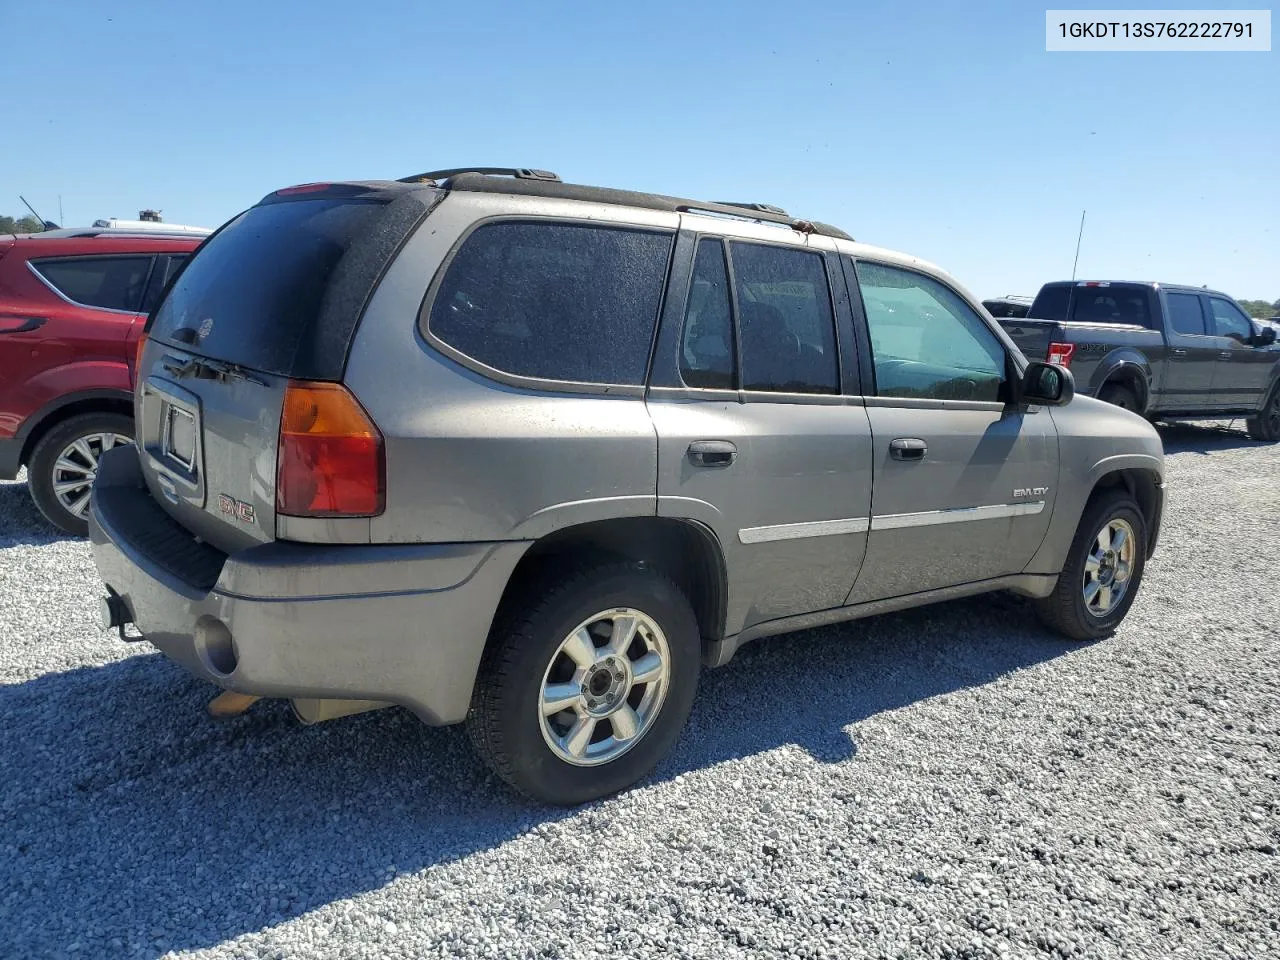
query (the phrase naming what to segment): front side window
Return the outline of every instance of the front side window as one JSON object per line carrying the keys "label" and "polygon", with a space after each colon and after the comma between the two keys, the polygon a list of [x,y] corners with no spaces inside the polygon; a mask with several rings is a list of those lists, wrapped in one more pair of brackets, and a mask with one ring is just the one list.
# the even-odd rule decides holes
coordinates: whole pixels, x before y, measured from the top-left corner
{"label": "front side window", "polygon": [[1166,293],[1170,324],[1175,332],[1186,335],[1205,335],[1204,319],[1199,296],[1194,294],[1176,293]]}
{"label": "front side window", "polygon": [[730,243],[742,360],[742,387],[747,390],[798,393],[834,394],[840,392],[833,310],[824,260],[820,253],[741,242]]}
{"label": "front side window", "polygon": [[683,325],[680,360],[681,377],[687,386],[701,388],[734,389],[736,366],[730,296],[723,244],[719,240],[710,238],[699,241]]}
{"label": "front side window", "polygon": [[135,312],[140,310],[146,283],[153,257],[144,256],[86,257],[72,259],[32,261],[32,266],[46,281],[66,298],[78,304],[112,310]]}
{"label": "front side window", "polygon": [[569,382],[643,385],[673,238],[671,234],[628,228],[549,222],[500,222],[482,225],[468,237],[450,263],[432,303],[428,324],[430,333],[456,351],[498,371],[519,376]]}
{"label": "front side window", "polygon": [[999,341],[976,312],[955,293],[935,279],[909,270],[868,262],[856,262],[856,271],[866,313],[874,362],[877,396],[890,397],[985,401],[999,401],[1005,376],[1005,352]]}
{"label": "front side window", "polygon": [[1248,317],[1232,303],[1224,299],[1210,296],[1209,301],[1214,321],[1216,336],[1229,337],[1246,344],[1252,338],[1253,330],[1252,324]]}

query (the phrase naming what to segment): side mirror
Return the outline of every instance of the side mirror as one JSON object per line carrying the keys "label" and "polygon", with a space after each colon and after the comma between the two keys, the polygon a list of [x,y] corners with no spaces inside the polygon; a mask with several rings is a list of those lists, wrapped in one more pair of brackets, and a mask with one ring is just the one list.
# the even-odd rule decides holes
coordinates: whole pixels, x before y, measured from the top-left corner
{"label": "side mirror", "polygon": [[1269,325],[1266,326],[1258,325],[1259,328],[1255,334],[1254,339],[1254,345],[1259,346],[1268,346],[1275,343],[1277,337],[1275,328]]}
{"label": "side mirror", "polygon": [[1075,391],[1073,374],[1066,368],[1055,364],[1039,362],[1030,362],[1023,375],[1020,394],[1022,402],[1053,406],[1065,405],[1073,399]]}

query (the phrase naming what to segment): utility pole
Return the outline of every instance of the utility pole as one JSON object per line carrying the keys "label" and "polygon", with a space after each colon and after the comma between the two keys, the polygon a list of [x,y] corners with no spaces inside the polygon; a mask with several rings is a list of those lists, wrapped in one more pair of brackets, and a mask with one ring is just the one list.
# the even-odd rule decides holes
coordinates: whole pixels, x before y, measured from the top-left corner
{"label": "utility pole", "polygon": [[1071,279],[1075,282],[1084,223],[1085,219],[1086,210],[1082,210],[1082,214],[1079,229],[1075,254],[1075,258],[1073,262],[1073,270]]}

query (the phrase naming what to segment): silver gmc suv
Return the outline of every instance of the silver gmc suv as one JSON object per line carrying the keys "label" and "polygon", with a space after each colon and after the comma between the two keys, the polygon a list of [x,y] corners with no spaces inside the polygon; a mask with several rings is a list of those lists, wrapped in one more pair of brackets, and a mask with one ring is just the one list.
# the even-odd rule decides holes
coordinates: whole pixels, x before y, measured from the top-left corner
{"label": "silver gmc suv", "polygon": [[1141,417],[1074,393],[1068,370],[1026,360],[971,294],[938,268],[763,204],[712,203],[566,184],[545,171],[484,168],[433,172],[399,181],[310,184],[279,190],[226,224],[200,247],[153,314],[137,363],[136,444],[105,455],[92,492],[91,531],[107,626],[135,631],[194,674],[239,695],[289,698],[305,722],[398,703],[430,724],[467,723],[479,752],[504,780],[538,801],[573,804],[625,788],[650,772],[682,732],[702,667],[722,665],[754,638],[1000,589],[1027,596],[1048,626],[1077,641],[1114,631],[1135,599],[1160,523],[1164,492],[1162,443]]}

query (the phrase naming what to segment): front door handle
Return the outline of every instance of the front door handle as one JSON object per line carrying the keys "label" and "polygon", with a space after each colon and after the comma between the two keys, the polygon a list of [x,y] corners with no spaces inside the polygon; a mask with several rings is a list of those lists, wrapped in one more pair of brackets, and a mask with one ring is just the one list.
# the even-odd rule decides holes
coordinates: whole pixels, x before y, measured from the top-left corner
{"label": "front door handle", "polygon": [[736,445],[732,442],[720,440],[704,440],[691,443],[688,449],[688,457],[695,466],[706,467],[727,467],[735,461],[737,454]]}
{"label": "front door handle", "polygon": [[1183,357],[1187,356],[1187,350],[1180,348],[1176,348],[1171,351],[1173,357]]}
{"label": "front door handle", "polygon": [[927,445],[924,440],[916,438],[898,438],[890,442],[890,454],[892,458],[903,461],[919,461],[924,459],[927,452]]}
{"label": "front door handle", "polygon": [[1218,355],[1219,359],[1230,360],[1233,356],[1232,352],[1228,350],[1229,351],[1220,351]]}

